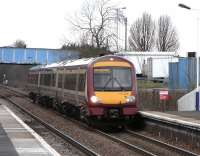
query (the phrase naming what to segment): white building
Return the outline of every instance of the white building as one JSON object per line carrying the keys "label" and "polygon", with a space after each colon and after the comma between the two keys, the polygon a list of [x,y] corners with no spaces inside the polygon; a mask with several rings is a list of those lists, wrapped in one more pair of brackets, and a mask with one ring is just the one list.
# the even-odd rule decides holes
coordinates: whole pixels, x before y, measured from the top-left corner
{"label": "white building", "polygon": [[175,52],[139,52],[130,51],[126,52],[122,52],[116,53],[116,55],[124,57],[131,61],[135,65],[136,71],[137,74],[141,74],[148,77],[149,78],[164,78],[168,77],[169,73],[169,67],[168,63],[171,62],[178,62],[178,54]]}

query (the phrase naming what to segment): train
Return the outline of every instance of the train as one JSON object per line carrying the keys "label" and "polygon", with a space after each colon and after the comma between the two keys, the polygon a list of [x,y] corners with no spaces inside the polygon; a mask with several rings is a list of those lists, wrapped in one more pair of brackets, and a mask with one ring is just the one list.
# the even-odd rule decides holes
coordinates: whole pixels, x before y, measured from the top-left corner
{"label": "train", "polygon": [[51,107],[67,115],[77,117],[91,124],[100,124],[102,123],[110,125],[126,124],[132,121],[138,111],[138,99],[136,75],[134,64],[126,59],[119,56],[111,55],[104,56],[93,58],[85,58],[74,60],[63,61],[46,65],[40,65],[33,67],[29,70],[27,86],[30,98],[35,102],[39,103],[47,107]]}

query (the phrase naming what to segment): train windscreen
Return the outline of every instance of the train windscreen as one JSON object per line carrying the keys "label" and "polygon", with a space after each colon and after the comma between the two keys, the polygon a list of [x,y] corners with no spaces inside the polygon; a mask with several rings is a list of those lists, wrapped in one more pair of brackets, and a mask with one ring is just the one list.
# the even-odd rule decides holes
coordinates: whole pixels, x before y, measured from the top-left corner
{"label": "train windscreen", "polygon": [[127,67],[110,67],[107,67],[103,68],[95,68],[94,71],[94,90],[97,91],[130,91],[132,87],[131,69]]}

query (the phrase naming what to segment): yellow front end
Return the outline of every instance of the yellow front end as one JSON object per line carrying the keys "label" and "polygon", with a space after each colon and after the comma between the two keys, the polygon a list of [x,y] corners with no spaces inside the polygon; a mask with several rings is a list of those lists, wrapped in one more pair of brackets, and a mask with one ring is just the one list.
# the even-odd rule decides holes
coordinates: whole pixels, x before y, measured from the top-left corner
{"label": "yellow front end", "polygon": [[95,92],[95,96],[97,96],[100,100],[101,103],[107,105],[115,105],[124,104],[128,102],[126,100],[128,96],[131,96],[131,91],[121,91],[117,92],[119,91],[108,92],[104,91],[106,92]]}
{"label": "yellow front end", "polygon": [[135,88],[134,84],[135,85],[136,83],[132,81],[135,80],[133,66],[128,61],[121,59],[121,61],[118,57],[117,59],[110,57],[112,58],[110,58],[106,60],[96,62],[93,66],[93,94],[90,98],[91,102],[90,109],[91,115],[96,116],[107,119],[110,118],[115,119],[119,119],[130,118],[134,115],[137,110],[136,101],[136,97],[137,97]]}
{"label": "yellow front end", "polygon": [[[127,103],[127,97],[130,96],[131,96],[131,91],[122,91],[108,91],[104,90],[106,91],[96,91],[94,92],[96,97],[98,97],[99,100],[100,98],[100,103],[106,105],[116,105],[123,104]],[[131,66],[128,62],[122,61],[111,59],[108,61],[101,61],[94,64],[94,69],[97,69],[94,71],[99,72],[106,72],[106,68],[114,68],[118,67],[125,68],[131,68]],[[99,71],[98,70],[99,68]]]}

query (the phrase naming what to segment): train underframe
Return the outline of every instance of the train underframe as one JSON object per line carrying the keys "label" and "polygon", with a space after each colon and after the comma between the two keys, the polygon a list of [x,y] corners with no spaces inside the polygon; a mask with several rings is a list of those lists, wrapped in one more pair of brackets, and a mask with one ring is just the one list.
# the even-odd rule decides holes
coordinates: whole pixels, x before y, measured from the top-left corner
{"label": "train underframe", "polygon": [[119,105],[115,106],[99,105],[101,106],[93,107],[89,107],[89,119],[91,123],[99,125],[111,125],[115,126],[120,125],[125,125],[130,124],[133,120],[137,111],[137,108],[129,106],[123,106]]}
{"label": "train underframe", "polygon": [[69,103],[65,102],[60,102],[60,100],[52,97],[46,96],[42,96],[36,93],[30,91],[29,96],[33,101],[35,103],[37,103],[47,108],[52,108],[58,111],[59,112],[71,117],[82,120],[88,124],[94,126],[101,126],[99,127],[106,126],[116,126],[114,127],[127,125],[132,123],[135,118],[135,116],[138,111],[136,106],[127,106],[117,105],[111,106],[105,105],[93,106],[89,106],[89,107],[85,105],[77,107]]}

